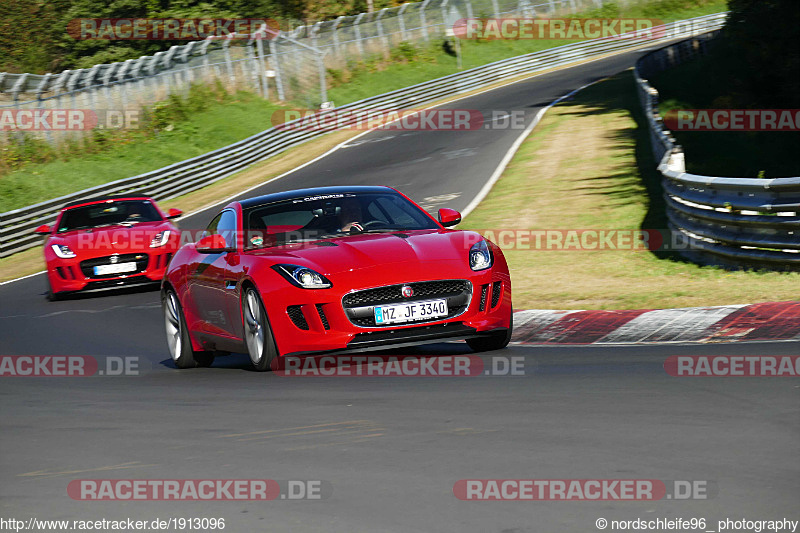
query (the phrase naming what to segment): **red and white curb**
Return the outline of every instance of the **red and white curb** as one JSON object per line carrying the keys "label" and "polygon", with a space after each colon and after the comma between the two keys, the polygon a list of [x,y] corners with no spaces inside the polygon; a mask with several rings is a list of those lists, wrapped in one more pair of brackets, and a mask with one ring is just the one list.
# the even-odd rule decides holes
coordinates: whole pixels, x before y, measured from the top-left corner
{"label": "red and white curb", "polygon": [[529,310],[514,312],[513,344],[616,344],[759,341],[800,340],[800,302],[771,302],[758,304],[711,307],[653,310],[607,310],[573,311]]}

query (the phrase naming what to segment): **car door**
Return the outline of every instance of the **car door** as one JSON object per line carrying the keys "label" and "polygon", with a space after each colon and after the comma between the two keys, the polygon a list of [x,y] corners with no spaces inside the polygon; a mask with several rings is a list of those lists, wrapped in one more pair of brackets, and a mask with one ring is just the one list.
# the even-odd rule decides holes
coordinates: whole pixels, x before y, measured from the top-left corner
{"label": "car door", "polygon": [[[235,295],[236,282],[232,278],[231,265],[238,264],[239,256],[238,251],[205,254],[198,262],[190,276],[190,294],[197,308],[197,314],[202,321],[201,329],[214,335],[225,337],[233,337],[237,329],[232,317],[231,302]],[[237,239],[237,215],[233,209],[226,209],[213,219],[205,231],[204,236],[218,234],[224,237],[229,248],[236,249]]]}

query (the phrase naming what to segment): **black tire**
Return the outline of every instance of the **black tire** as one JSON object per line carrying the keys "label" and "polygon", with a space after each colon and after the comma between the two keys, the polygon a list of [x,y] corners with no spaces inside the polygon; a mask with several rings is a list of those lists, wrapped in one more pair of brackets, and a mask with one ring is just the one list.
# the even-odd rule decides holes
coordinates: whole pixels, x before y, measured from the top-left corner
{"label": "black tire", "polygon": [[271,370],[271,365],[278,353],[276,344],[262,300],[257,290],[248,286],[243,292],[241,301],[244,333],[244,338],[253,367],[258,371],[266,371]]}
{"label": "black tire", "polygon": [[168,345],[171,357],[176,366],[181,369],[211,366],[214,360],[214,352],[193,350],[184,315],[178,298],[173,290],[167,289],[162,298],[162,307],[164,314]]}
{"label": "black tire", "polygon": [[499,350],[505,348],[510,342],[513,332],[513,307],[512,309],[508,329],[503,332],[494,333],[487,336],[468,339],[466,341],[470,348],[476,352],[481,352]]}
{"label": "black tire", "polygon": [[61,300],[61,294],[53,292],[51,283],[46,272],[47,282],[47,292],[46,296],[47,300],[51,302]]}

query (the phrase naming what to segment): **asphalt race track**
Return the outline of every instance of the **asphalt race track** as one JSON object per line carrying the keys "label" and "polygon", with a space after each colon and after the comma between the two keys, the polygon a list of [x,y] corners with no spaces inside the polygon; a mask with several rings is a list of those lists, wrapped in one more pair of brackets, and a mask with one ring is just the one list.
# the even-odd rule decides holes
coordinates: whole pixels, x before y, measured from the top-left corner
{"label": "asphalt race track", "polygon": [[[798,342],[715,345],[587,346],[517,346],[480,356],[489,368],[498,361],[522,358],[522,376],[290,378],[250,371],[246,355],[218,358],[212,368],[178,372],[168,357],[158,291],[137,289],[48,303],[41,274],[0,287],[0,355],[84,355],[98,358],[101,368],[124,357],[138,365],[139,375],[74,378],[1,378],[0,389],[0,517],[84,520],[114,519],[225,518],[227,532],[592,532],[598,519],[706,518],[706,531],[717,531],[717,519],[797,519],[800,496],[800,389],[796,378],[680,378],[667,376],[662,365],[669,355],[798,355]],[[466,208],[521,132],[508,129],[486,129],[472,132],[374,132],[277,181],[263,185],[246,196],[293,188],[348,184],[393,185],[427,207]],[[327,489],[320,501],[75,501],[66,492],[74,479],[257,479],[322,481]],[[459,501],[452,490],[461,479],[643,479],[699,481],[707,486],[707,499],[640,501]],[[524,110],[528,124],[540,108],[573,89],[632,66],[635,52],[541,76],[447,105],[455,109]],[[471,353],[464,343],[447,343],[393,353],[447,355]],[[202,229],[218,207],[180,220],[181,228]]]}

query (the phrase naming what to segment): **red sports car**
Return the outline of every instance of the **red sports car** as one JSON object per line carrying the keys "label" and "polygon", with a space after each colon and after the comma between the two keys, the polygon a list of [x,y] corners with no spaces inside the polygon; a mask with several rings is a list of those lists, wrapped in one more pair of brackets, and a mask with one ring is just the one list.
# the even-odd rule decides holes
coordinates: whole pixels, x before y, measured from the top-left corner
{"label": "red sports car", "polygon": [[172,256],[180,246],[179,229],[169,221],[182,215],[180,210],[172,209],[165,215],[151,198],[140,196],[116,196],[75,202],[64,207],[59,214],[54,226],[43,225],[35,229],[36,233],[48,235],[44,248],[50,299],[54,300],[69,292],[102,289],[137,283],[160,282]]}
{"label": "red sports car", "polygon": [[169,349],[177,368],[209,366],[218,353],[246,352],[257,370],[268,370],[276,357],[429,343],[447,339],[464,339],[476,351],[505,348],[512,334],[511,284],[507,265],[500,248],[474,232],[445,229],[460,222],[462,216],[455,210],[440,209],[438,222],[406,196],[389,187],[359,186],[320,188],[282,192],[230,203],[212,220],[199,242],[185,245],[175,254],[162,284],[162,299]]}

